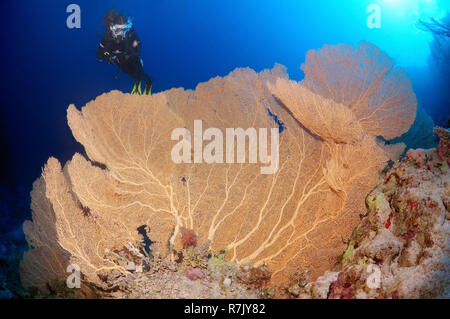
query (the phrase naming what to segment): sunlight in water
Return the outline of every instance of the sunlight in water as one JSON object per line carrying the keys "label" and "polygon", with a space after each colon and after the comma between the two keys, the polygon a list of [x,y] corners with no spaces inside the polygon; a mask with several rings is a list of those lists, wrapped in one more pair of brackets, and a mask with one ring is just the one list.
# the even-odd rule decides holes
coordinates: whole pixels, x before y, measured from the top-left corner
{"label": "sunlight in water", "polygon": [[384,5],[386,9],[392,11],[392,13],[395,13],[403,19],[411,19],[415,20],[424,18],[433,17],[438,19],[444,17],[447,11],[449,3],[448,0],[381,0],[382,4]]}
{"label": "sunlight in water", "polygon": [[379,0],[378,3],[381,8],[381,16],[382,26],[379,34],[370,33],[368,39],[378,44],[382,47],[398,62],[404,66],[419,66],[425,64],[429,51],[429,43],[433,40],[433,36],[429,33],[422,30],[418,21],[428,21],[432,18],[439,20],[443,19],[450,10],[450,0]]}

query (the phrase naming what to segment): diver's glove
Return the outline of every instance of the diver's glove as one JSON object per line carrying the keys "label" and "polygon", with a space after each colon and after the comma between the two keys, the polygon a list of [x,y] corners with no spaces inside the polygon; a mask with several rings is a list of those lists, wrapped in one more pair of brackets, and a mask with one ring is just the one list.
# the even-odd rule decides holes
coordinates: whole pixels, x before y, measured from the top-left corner
{"label": "diver's glove", "polygon": [[113,65],[117,65],[118,64],[118,60],[117,56],[114,55],[109,58],[109,63]]}
{"label": "diver's glove", "polygon": [[[118,60],[117,57],[118,56],[112,55],[107,51],[105,51],[103,55],[104,55],[104,60],[105,60],[109,63],[113,65],[114,65],[118,64]],[[99,60],[102,61],[103,61],[103,59]]]}

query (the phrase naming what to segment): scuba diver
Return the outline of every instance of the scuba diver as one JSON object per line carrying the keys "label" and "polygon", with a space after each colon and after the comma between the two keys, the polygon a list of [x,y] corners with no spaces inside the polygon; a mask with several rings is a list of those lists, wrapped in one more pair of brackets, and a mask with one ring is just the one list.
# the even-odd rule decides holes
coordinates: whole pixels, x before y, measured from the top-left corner
{"label": "scuba diver", "polygon": [[[150,95],[152,87],[152,80],[144,71],[143,66],[143,62],[140,56],[141,46],[140,40],[133,26],[131,19],[120,13],[115,12],[113,8],[105,14],[103,24],[106,31],[97,50],[97,56],[99,61],[106,61],[112,65],[116,65],[125,73],[135,80],[131,94],[138,94],[136,95],[146,94]],[[145,87],[143,93],[141,87],[141,81],[145,81]]]}

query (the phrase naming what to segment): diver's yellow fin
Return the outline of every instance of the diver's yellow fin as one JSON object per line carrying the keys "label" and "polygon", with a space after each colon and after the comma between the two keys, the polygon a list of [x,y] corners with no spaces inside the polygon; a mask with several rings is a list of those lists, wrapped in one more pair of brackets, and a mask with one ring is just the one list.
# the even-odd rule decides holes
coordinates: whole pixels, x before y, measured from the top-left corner
{"label": "diver's yellow fin", "polygon": [[151,83],[149,87],[147,84],[144,90],[144,94],[149,95],[153,94],[151,93],[152,91],[152,85]]}

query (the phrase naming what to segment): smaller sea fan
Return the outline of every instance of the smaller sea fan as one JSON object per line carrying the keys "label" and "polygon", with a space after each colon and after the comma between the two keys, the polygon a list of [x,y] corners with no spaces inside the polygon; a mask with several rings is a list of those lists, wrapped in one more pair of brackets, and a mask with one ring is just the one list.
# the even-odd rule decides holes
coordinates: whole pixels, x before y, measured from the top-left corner
{"label": "smaller sea fan", "polygon": [[190,247],[192,246],[196,246],[197,237],[194,232],[194,231],[190,229],[182,228],[181,231],[182,238],[181,239],[183,247],[184,248]]}

